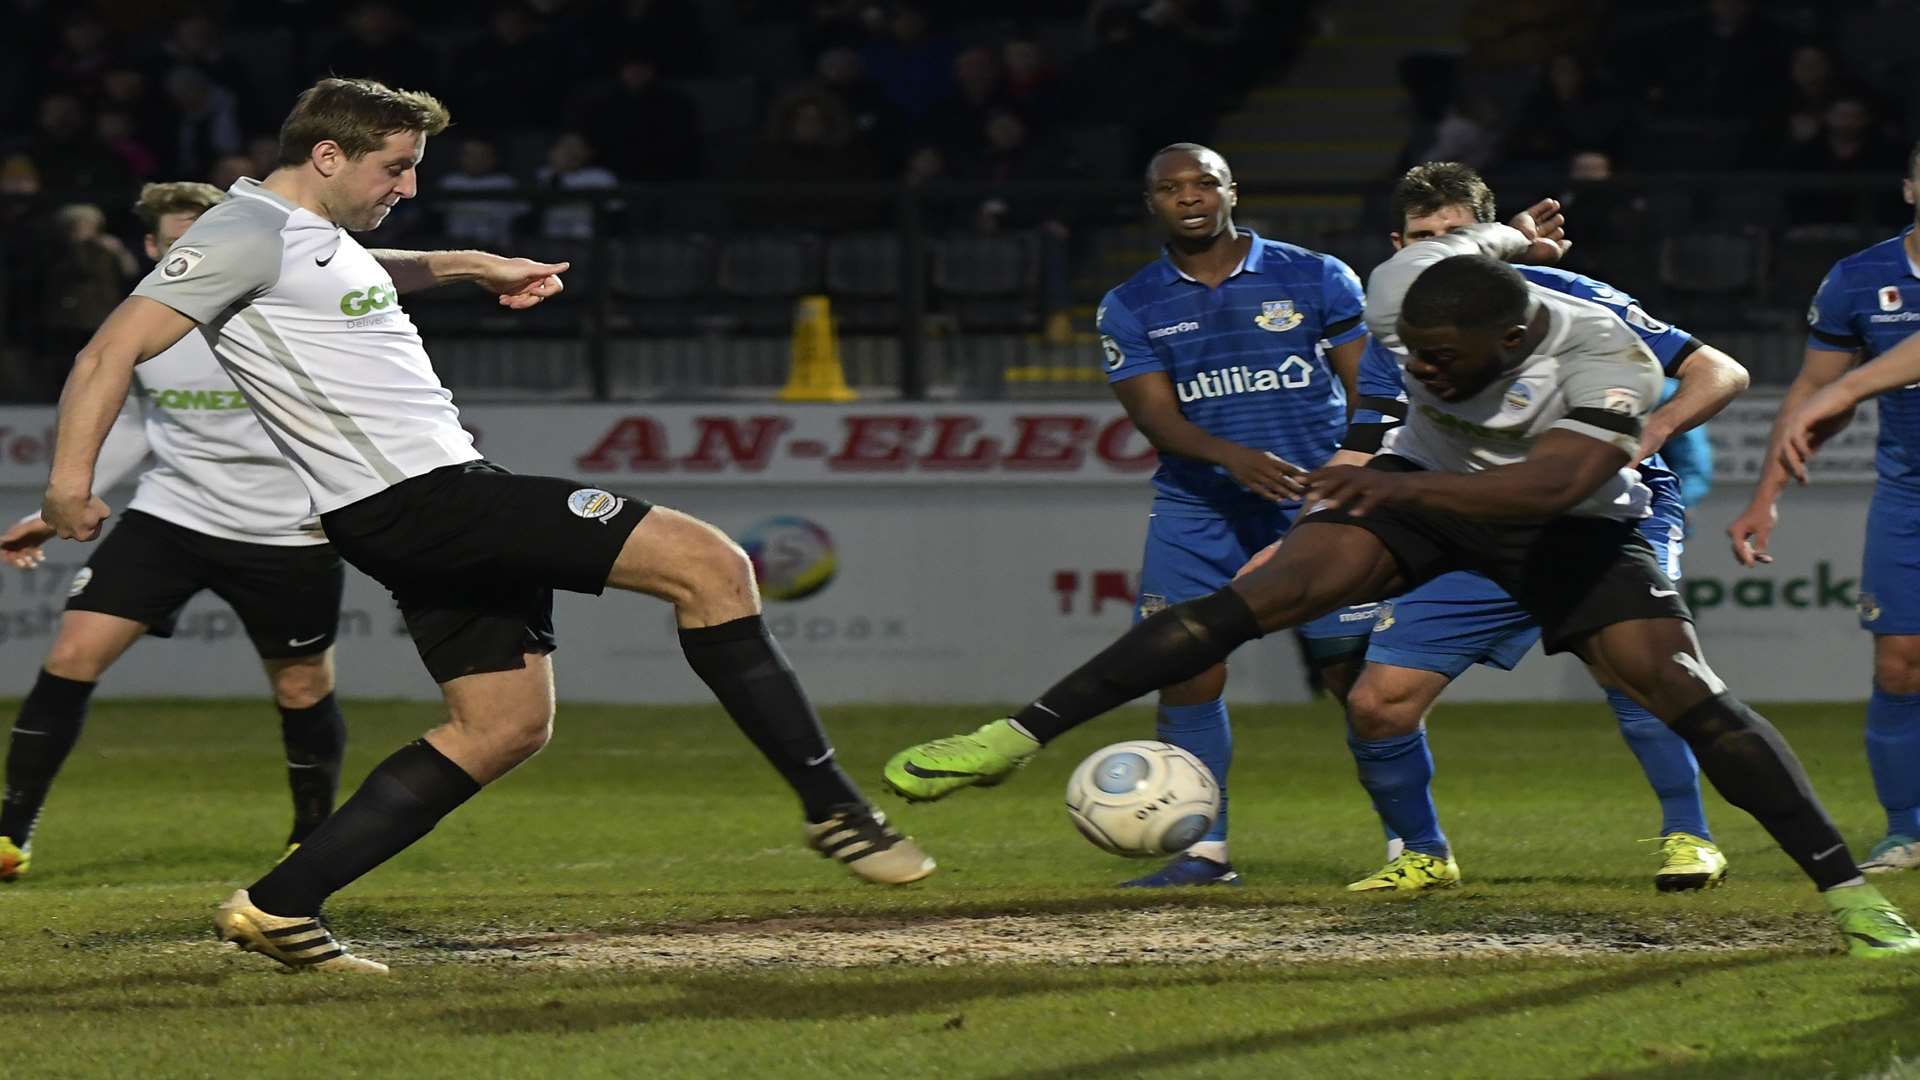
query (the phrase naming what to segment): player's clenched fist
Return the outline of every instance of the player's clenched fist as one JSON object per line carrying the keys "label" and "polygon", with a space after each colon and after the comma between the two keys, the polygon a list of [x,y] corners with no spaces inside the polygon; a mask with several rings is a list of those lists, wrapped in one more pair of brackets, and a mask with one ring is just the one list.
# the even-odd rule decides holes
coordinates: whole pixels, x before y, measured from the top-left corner
{"label": "player's clenched fist", "polygon": [[67,495],[49,489],[43,500],[41,516],[60,538],[91,542],[98,536],[102,524],[111,513],[104,501],[90,493]]}

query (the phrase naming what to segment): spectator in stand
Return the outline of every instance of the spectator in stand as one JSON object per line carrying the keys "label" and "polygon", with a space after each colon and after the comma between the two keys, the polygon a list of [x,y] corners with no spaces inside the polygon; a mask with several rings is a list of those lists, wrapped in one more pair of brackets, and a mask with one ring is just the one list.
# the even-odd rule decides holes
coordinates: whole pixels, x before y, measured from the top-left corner
{"label": "spectator in stand", "polygon": [[1002,76],[999,59],[992,49],[976,47],[962,51],[954,58],[953,69],[957,92],[931,109],[918,129],[943,143],[954,158],[977,158],[984,151],[983,132],[989,115],[1006,107],[1002,90]]}
{"label": "spectator in stand", "polygon": [[1004,43],[1001,52],[1002,67],[1004,71],[1004,92],[1006,101],[1032,122],[1041,126],[1051,126],[1059,111],[1058,92],[1059,74],[1046,55],[1044,48],[1034,37],[1017,36]]}
{"label": "spectator in stand", "polygon": [[76,96],[62,92],[49,95],[40,102],[37,116],[38,126],[24,148],[36,167],[42,186],[47,189],[109,189],[129,186],[132,176],[124,161],[94,137],[88,114]]}
{"label": "spectator in stand", "polygon": [[905,134],[904,125],[898,112],[875,81],[866,77],[859,53],[852,47],[838,46],[823,51],[816,60],[815,73],[821,87],[837,96],[848,114],[854,130],[854,138],[874,160],[889,163],[901,161]]}
{"label": "spectator in stand", "polygon": [[212,82],[197,68],[182,65],[167,72],[164,82],[167,94],[175,109],[171,142],[164,142],[157,148],[170,174],[178,176],[195,176],[209,173],[216,159],[239,154],[244,146],[236,99],[232,92]]}
{"label": "spectator in stand", "polygon": [[1785,69],[1793,40],[1786,30],[1757,14],[1755,0],[1709,0],[1705,15],[1657,30],[1651,38],[1621,53],[1640,62],[1639,77],[1649,103],[1667,112],[1696,114],[1720,124],[1762,120],[1776,111],[1780,93],[1779,73]]}
{"label": "spectator in stand", "polygon": [[1629,119],[1625,102],[1604,80],[1592,76],[1586,65],[1572,54],[1562,53],[1549,60],[1540,85],[1518,116],[1506,145],[1506,159],[1517,163],[1564,163],[1574,148],[1615,148]]}
{"label": "spectator in stand", "polygon": [[[487,250],[505,249],[512,246],[514,222],[529,209],[526,203],[512,200],[454,200],[443,203],[445,233],[454,240]],[[498,153],[493,144],[482,138],[469,138],[461,146],[457,169],[440,179],[439,187],[446,192],[497,192],[516,188],[517,180],[499,168]]]}
{"label": "spectator in stand", "polygon": [[249,156],[236,154],[222,156],[212,164],[207,174],[207,182],[223,191],[230,189],[234,183],[243,177],[251,176],[257,178],[260,174],[253,171],[254,163]]}
{"label": "spectator in stand", "polygon": [[1844,96],[1859,96],[1860,90],[1842,75],[1834,54],[1825,45],[1803,44],[1793,50],[1789,61],[1787,86],[1778,111],[1756,130],[1744,158],[1747,165],[1762,168],[1780,168],[1820,140],[1824,132],[1824,115],[1834,102]]}
{"label": "spectator in stand", "polygon": [[140,136],[130,115],[123,111],[109,109],[97,112],[94,119],[96,139],[119,158],[132,178],[144,180],[153,176],[157,173],[158,161],[156,153]]}
{"label": "spectator in stand", "polygon": [[164,97],[155,91],[155,83],[144,70],[131,64],[120,64],[109,68],[103,73],[94,95],[97,110],[122,112],[128,116],[138,137],[149,146],[156,146],[161,133],[174,121],[173,110]]}
{"label": "spectator in stand", "polygon": [[1200,92],[1211,108],[1223,105],[1230,92],[1224,79],[1236,34],[1235,19],[1223,0],[1151,0],[1140,10],[1139,19],[1146,26],[1148,36],[1158,38],[1164,46],[1182,50],[1189,69],[1209,74]]}
{"label": "spectator in stand", "polygon": [[1176,141],[1206,139],[1212,118],[1196,114],[1195,79],[1183,51],[1168,48],[1144,27],[1132,6],[1118,0],[1095,5],[1090,21],[1095,46],[1074,63],[1066,80],[1074,117],[1084,122],[1126,124],[1134,137],[1128,160],[1147,160],[1158,148]]}
{"label": "spectator in stand", "polygon": [[1498,112],[1489,97],[1475,93],[1448,102],[1437,121],[1428,132],[1416,127],[1416,135],[1425,134],[1429,139],[1422,147],[1417,137],[1409,143],[1403,158],[1414,163],[1429,161],[1453,161],[1466,164],[1478,170],[1486,167],[1498,151]]}
{"label": "spectator in stand", "polygon": [[51,55],[37,58],[49,89],[84,94],[97,85],[104,72],[116,65],[118,58],[107,26],[97,13],[83,8],[67,16],[60,29],[59,43]]}
{"label": "spectator in stand", "polygon": [[250,72],[225,46],[218,23],[209,15],[195,11],[173,22],[171,31],[158,47],[151,70],[160,81],[173,69],[184,66],[195,68],[211,82],[231,95],[239,107],[242,120],[250,126],[265,126],[274,117],[265,111],[269,107],[261,87],[254,86]]}
{"label": "spectator in stand", "polygon": [[631,55],[620,61],[613,79],[591,91],[579,110],[586,132],[593,145],[610,148],[601,156],[611,170],[626,182],[662,182],[694,179],[704,174],[704,142],[696,108],[690,97],[662,82],[659,65],[648,55]]}
{"label": "spectator in stand", "polygon": [[836,96],[816,88],[802,88],[784,95],[771,109],[760,147],[755,152],[751,175],[769,182],[811,184],[872,180],[877,176],[859,146],[854,142],[852,122],[843,103]]}
{"label": "spectator in stand", "polygon": [[54,216],[55,242],[44,264],[46,295],[43,314],[46,336],[41,363],[36,371],[37,401],[56,401],[74,355],[125,296],[140,267],[120,239],[105,231],[105,214],[91,204],[72,204],[61,207]]}
{"label": "spectator in stand", "polygon": [[665,79],[696,78],[712,73],[712,55],[708,31],[694,0],[614,0],[612,12],[593,24],[587,39],[596,44],[597,70],[605,70],[637,50],[645,50]]}
{"label": "spectator in stand", "polygon": [[868,73],[881,87],[889,102],[911,122],[918,122],[954,92],[952,76],[954,49],[948,41],[931,35],[928,9],[916,0],[905,0],[895,5],[887,24],[886,35],[868,46],[861,57]]}
{"label": "spectator in stand", "polygon": [[[1844,176],[1898,176],[1906,173],[1906,148],[1886,138],[1879,129],[1870,103],[1861,96],[1851,95],[1836,98],[1823,113],[1820,135],[1789,154],[1783,164],[1792,171]],[[1798,191],[1789,196],[1788,213],[1794,224],[1831,224],[1910,220],[1911,211],[1895,206],[1880,206],[1881,191]],[[1892,210],[1903,210],[1897,217]]]}
{"label": "spectator in stand", "polygon": [[[617,188],[619,181],[611,171],[594,163],[594,149],[586,135],[579,132],[565,132],[558,137],[548,150],[546,163],[536,171],[536,185],[544,189],[563,191],[601,190]],[[547,239],[590,240],[594,231],[594,215],[592,205],[585,203],[557,203],[547,207],[541,216],[540,233]],[[618,209],[618,203],[611,203],[609,209]]]}
{"label": "spectator in stand", "polygon": [[[435,81],[432,65],[433,54],[413,31],[407,18],[393,6],[383,2],[364,2],[351,9],[344,24],[347,36],[335,44],[324,56],[318,74],[371,78],[397,88],[421,88]],[[546,78],[552,73],[537,73]]]}
{"label": "spectator in stand", "polygon": [[276,135],[256,135],[247,141],[245,155],[249,162],[249,169],[244,175],[255,178],[268,176],[278,165],[279,143]]}
{"label": "spectator in stand", "polygon": [[[491,130],[535,128],[549,118],[554,100],[565,100],[571,65],[565,61],[563,51],[549,38],[522,0],[508,0],[495,6],[489,19],[487,34],[461,51],[453,70],[451,103],[456,115],[478,119]],[[560,80],[560,85],[544,84],[540,93],[528,93],[525,79],[532,72]]]}
{"label": "spectator in stand", "polygon": [[807,20],[801,30],[801,43],[809,55],[819,55],[838,48],[860,49],[884,32],[884,13],[869,0],[812,0]]}

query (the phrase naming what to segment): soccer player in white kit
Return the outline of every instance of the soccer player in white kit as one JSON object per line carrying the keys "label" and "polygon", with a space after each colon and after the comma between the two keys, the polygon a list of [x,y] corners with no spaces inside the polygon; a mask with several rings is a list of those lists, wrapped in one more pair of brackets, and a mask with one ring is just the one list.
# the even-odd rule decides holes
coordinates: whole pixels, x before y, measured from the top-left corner
{"label": "soccer player in white kit", "polygon": [[[101,677],[141,636],[170,637],[183,604],[204,589],[230,604],[262,659],[281,717],[295,817],[287,844],[298,845],[332,810],[347,733],[335,698],[333,646],[341,605],[344,567],[319,526],[307,493],[200,335],[188,335],[139,367],[133,401],[111,431],[95,474],[95,490],[110,490],[150,456],[127,512],[69,585],[65,609],[49,653],[11,728],[4,797],[0,804],[0,883],[19,879],[29,870],[32,834],[51,786],[80,733],[91,693]],[[134,209],[147,225],[146,253],[156,264],[203,212],[222,201],[225,193],[206,183],[146,184]],[[0,534],[0,560],[28,570],[44,560],[42,545],[56,532],[35,513]]]}
{"label": "soccer player in white kit", "polygon": [[405,292],[456,281],[472,281],[518,310],[560,293],[566,266],[474,252],[368,251],[349,234],[377,227],[397,202],[413,196],[427,139],[447,127],[449,114],[433,97],[364,80],[327,78],[302,93],[280,131],[280,165],[263,181],[240,179],[226,202],[204,215],[79,353],[61,400],[57,447],[42,515],[65,536],[91,540],[108,510],[92,492],[94,458],[136,365],[198,327],[305,484],[329,538],[344,558],[390,588],[425,664],[444,692],[448,720],[380,763],[349,799],[284,862],[222,904],[215,921],[221,937],[295,968],[384,973],[385,965],[348,954],[318,917],[324,899],[427,834],[442,817],[546,744],[553,716],[551,589],[639,591],[673,603],[684,655],[730,716],[801,798],[808,844],[868,881],[903,884],[933,872],[933,860],[890,826],[843,773],[797,678],[764,625],[750,561],[721,531],[683,514],[566,479],[513,475],[478,454],[401,303]]}

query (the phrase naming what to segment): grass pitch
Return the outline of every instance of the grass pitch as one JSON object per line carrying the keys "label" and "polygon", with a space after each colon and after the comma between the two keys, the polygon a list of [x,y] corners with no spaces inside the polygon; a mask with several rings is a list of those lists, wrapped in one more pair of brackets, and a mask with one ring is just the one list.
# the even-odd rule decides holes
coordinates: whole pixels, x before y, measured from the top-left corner
{"label": "grass pitch", "polygon": [[[277,856],[289,813],[275,715],[264,702],[100,704],[46,811],[29,880],[0,890],[0,1076],[820,1077],[1734,1077],[1911,1076],[1919,1049],[1920,965],[1855,963],[1837,955],[1819,900],[1755,824],[1709,795],[1713,825],[1733,864],[1730,884],[1712,894],[1664,896],[1651,888],[1656,806],[1603,707],[1441,707],[1432,726],[1442,814],[1467,878],[1464,888],[1405,902],[1351,897],[1340,886],[1379,864],[1382,843],[1329,706],[1236,709],[1235,854],[1247,887],[1151,896],[1110,887],[1145,866],[1104,856],[1075,835],[1059,803],[1065,776],[1091,748],[1151,730],[1145,709],[1083,727],[1006,786],[920,807],[880,801],[942,861],[939,875],[902,890],[864,886],[803,848],[791,799],[717,710],[562,706],[555,743],[329,906],[337,933],[395,968],[387,980],[290,975],[212,941],[211,907]],[[1773,708],[1860,855],[1881,827],[1862,753],[1860,707]],[[828,712],[845,764],[876,794],[878,764],[899,745],[978,724],[980,710],[862,708]],[[424,705],[350,704],[349,784],[435,717]],[[1894,900],[1920,912],[1920,876],[1876,879]]]}

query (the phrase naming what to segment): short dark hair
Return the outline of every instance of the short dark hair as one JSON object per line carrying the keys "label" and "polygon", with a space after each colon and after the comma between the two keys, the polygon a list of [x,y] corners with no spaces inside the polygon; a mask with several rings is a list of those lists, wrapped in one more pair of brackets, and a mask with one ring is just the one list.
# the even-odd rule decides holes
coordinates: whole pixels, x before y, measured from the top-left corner
{"label": "short dark hair", "polygon": [[1449,326],[1478,329],[1514,325],[1524,320],[1530,296],[1526,280],[1508,264],[1481,254],[1464,254],[1446,258],[1425,269],[1409,287],[1402,302],[1401,319],[1410,325],[1421,327]]}
{"label": "short dark hair", "polygon": [[1912,177],[1917,169],[1920,169],[1920,141],[1916,141],[1909,151],[1907,158],[1907,177]]}
{"label": "short dark hair", "polygon": [[157,230],[161,217],[177,213],[199,214],[224,200],[225,193],[211,184],[195,182],[168,182],[144,184],[132,209],[151,233]]}
{"label": "short dark hair", "polygon": [[388,136],[407,131],[437,136],[450,124],[449,110],[431,95],[423,92],[394,89],[371,79],[323,78],[300,94],[279,133],[279,165],[304,164],[319,141],[334,141],[351,160],[381,148]]}
{"label": "short dark hair", "polygon": [[1484,179],[1470,166],[1457,162],[1428,162],[1410,168],[1394,186],[1391,201],[1394,216],[1393,231],[1398,232],[1409,217],[1432,214],[1448,206],[1464,204],[1471,208],[1476,222],[1485,223],[1496,221],[1496,203],[1494,194]]}
{"label": "short dark hair", "polygon": [[1143,174],[1143,182],[1148,189],[1152,188],[1154,167],[1160,159],[1170,154],[1183,153],[1191,155],[1198,159],[1209,155],[1220,160],[1227,181],[1231,183],[1232,177],[1231,169],[1223,155],[1205,145],[1189,142],[1177,142],[1166,145],[1153,153],[1150,157]]}

